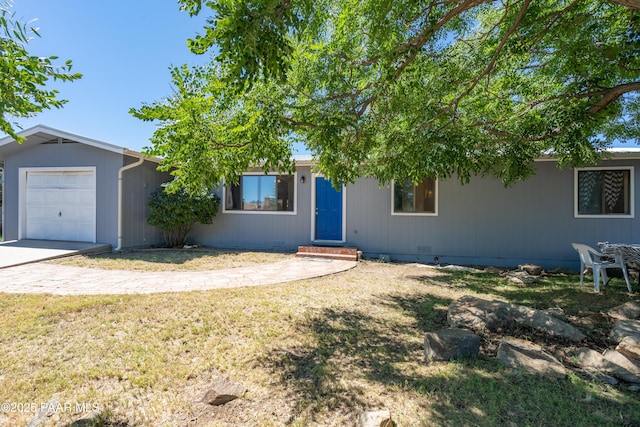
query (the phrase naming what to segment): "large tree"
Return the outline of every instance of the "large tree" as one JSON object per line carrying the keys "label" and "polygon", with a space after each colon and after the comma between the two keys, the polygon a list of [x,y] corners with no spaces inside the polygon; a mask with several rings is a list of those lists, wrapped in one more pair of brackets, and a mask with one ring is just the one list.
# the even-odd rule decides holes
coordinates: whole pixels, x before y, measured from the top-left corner
{"label": "large tree", "polygon": [[320,171],[337,181],[351,182],[363,174],[387,182],[392,179],[456,176],[464,182],[476,174],[490,174],[510,183],[527,177],[532,171],[532,159],[552,153],[562,166],[597,162],[605,148],[617,140],[640,140],[640,1],[474,0],[222,0],[218,1],[180,0],[185,10],[198,15],[206,5],[211,16],[203,33],[188,42],[194,53],[213,53],[210,66],[173,69],[174,95],[132,111],[139,119],[160,121],[151,152],[165,157],[166,166],[177,166],[175,173],[182,184],[200,186],[232,178],[252,164],[264,163],[269,168],[288,168],[292,143],[302,140],[317,158]]}
{"label": "large tree", "polygon": [[49,89],[45,86],[50,79],[68,81],[79,79],[81,74],[71,72],[72,62],[68,61],[60,65],[55,65],[56,56],[43,57],[31,55],[27,50],[27,45],[32,38],[39,36],[38,29],[16,19],[15,13],[11,12],[9,3],[0,3],[0,133],[5,133],[19,141],[23,139],[16,134],[16,119],[30,117],[46,109],[60,108],[68,101],[57,98],[59,92],[54,89]]}

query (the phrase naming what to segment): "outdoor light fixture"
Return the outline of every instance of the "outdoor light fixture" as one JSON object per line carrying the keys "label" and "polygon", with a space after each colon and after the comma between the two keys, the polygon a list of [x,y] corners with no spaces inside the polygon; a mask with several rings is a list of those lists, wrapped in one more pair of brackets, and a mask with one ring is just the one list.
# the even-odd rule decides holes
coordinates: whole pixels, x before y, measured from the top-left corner
{"label": "outdoor light fixture", "polygon": [[305,176],[303,174],[300,179],[300,183],[304,184],[306,180]]}

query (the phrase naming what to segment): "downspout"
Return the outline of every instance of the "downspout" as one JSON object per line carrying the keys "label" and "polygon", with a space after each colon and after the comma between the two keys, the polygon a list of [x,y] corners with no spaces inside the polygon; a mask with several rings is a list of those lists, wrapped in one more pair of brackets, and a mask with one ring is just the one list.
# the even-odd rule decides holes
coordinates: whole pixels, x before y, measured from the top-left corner
{"label": "downspout", "polygon": [[[122,212],[123,208],[123,173],[127,170],[134,168],[140,165],[144,162],[144,157],[140,154],[136,153],[134,154],[139,156],[138,161],[120,168],[118,174],[118,245],[114,251],[121,251],[123,242],[123,216]],[[135,155],[131,152],[129,152],[124,154]]]}

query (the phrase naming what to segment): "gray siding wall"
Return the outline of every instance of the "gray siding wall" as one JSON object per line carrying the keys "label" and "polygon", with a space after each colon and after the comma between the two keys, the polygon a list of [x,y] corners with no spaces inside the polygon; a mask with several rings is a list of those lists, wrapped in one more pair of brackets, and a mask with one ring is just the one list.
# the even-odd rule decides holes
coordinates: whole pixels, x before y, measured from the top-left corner
{"label": "gray siding wall", "polygon": [[98,243],[110,243],[114,248],[117,244],[117,181],[118,171],[122,164],[122,155],[78,143],[67,143],[63,144],[50,144],[38,145],[5,158],[5,223],[3,227],[3,240],[14,240],[18,238],[18,223],[19,167],[73,167],[92,166],[96,168],[96,190],[97,194],[96,207],[96,223],[97,229],[96,238]]}
{"label": "gray siding wall", "polygon": [[[598,241],[640,243],[639,215],[640,160],[617,160],[603,162],[600,166],[635,166],[634,189],[635,218],[574,218],[574,169],[557,169],[555,161],[536,162],[537,174],[527,180],[505,188],[500,181],[490,178],[475,178],[463,186],[456,178],[439,181],[438,186],[438,216],[405,216],[391,215],[391,190],[372,179],[361,179],[346,189],[346,245],[357,247],[370,257],[388,254],[395,260],[430,262],[437,256],[441,263],[475,265],[515,266],[527,262],[540,264],[547,268],[561,266],[577,269],[579,265],[577,254],[570,245],[573,241],[595,246]],[[298,245],[309,244],[311,233],[311,177],[309,168],[298,168],[297,215],[274,215],[219,213],[212,225],[198,226],[193,233],[194,242],[214,247],[280,249],[294,249]],[[307,177],[306,183],[301,185],[298,178],[302,173]]]}
{"label": "gray siding wall", "polygon": [[[640,243],[640,230],[637,219],[609,218],[574,218],[574,173],[573,169],[559,170],[554,162],[536,162],[537,174],[529,179],[506,188],[497,179],[475,178],[469,184],[461,185],[455,178],[439,182],[438,216],[391,216],[391,188],[380,188],[377,181],[368,179],[361,180],[347,189],[347,242],[364,251],[365,255],[376,257],[380,254],[389,254],[393,259],[432,262],[437,255],[441,263],[511,266],[526,262],[538,263],[548,268],[560,265],[575,268],[579,266],[577,254],[570,245],[574,241],[594,246],[600,241]],[[635,211],[638,216],[638,197],[640,173],[638,161],[617,161],[604,162],[601,166],[635,166]]]}
{"label": "gray siding wall", "polygon": [[[230,248],[288,250],[296,250],[298,245],[309,243],[311,236],[310,224],[311,220],[311,176],[309,167],[298,167],[296,179],[296,197],[297,211],[295,215],[288,213],[266,213],[222,212],[222,207],[211,225],[197,225],[191,234],[191,242],[208,246],[223,248]],[[302,175],[306,178],[304,184],[299,182]],[[218,193],[222,198],[222,192]]]}
{"label": "gray siding wall", "polygon": [[[143,164],[123,172],[123,248],[139,247],[164,244],[163,234],[157,229],[147,224],[146,218],[149,214],[148,202],[152,192],[159,188],[164,183],[173,179],[169,173],[157,171],[157,163],[146,160]],[[136,162],[137,158],[126,156],[124,164],[130,164]]]}

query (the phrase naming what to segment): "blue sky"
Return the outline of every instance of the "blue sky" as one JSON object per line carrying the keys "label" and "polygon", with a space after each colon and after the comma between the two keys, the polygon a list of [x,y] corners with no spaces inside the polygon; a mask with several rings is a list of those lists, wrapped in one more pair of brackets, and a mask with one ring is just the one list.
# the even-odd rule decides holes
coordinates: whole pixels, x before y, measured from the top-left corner
{"label": "blue sky", "polygon": [[[22,22],[37,19],[32,25],[39,28],[40,37],[35,37],[28,46],[30,53],[39,56],[58,55],[61,63],[68,59],[73,60],[74,70],[83,74],[83,79],[74,82],[51,85],[60,91],[60,98],[70,100],[63,109],[47,110],[30,119],[18,121],[24,129],[41,124],[138,151],[148,144],[156,125],[138,120],[127,113],[130,108],[160,100],[171,93],[169,66],[175,65],[204,63],[210,59],[208,55],[194,55],[187,48],[186,40],[201,32],[207,15],[191,18],[187,13],[181,12],[176,0],[111,0],[107,2],[84,0],[13,0],[13,10]],[[615,145],[638,148],[635,143]]]}
{"label": "blue sky", "polygon": [[40,37],[35,37],[27,46],[31,54],[41,56],[58,55],[61,63],[68,59],[73,60],[73,70],[83,74],[83,78],[74,82],[53,85],[60,91],[60,98],[70,100],[62,109],[45,111],[30,119],[18,121],[24,129],[42,124],[91,138],[137,150],[150,144],[148,140],[154,132],[154,125],[140,121],[128,114],[128,109],[159,100],[171,93],[169,66],[201,63],[208,60],[208,56],[197,56],[188,51],[186,40],[201,32],[206,16],[190,18],[188,14],[180,11],[176,0],[113,0],[107,1],[53,0],[14,0],[12,9],[22,22],[37,19],[32,25],[39,28]]}

